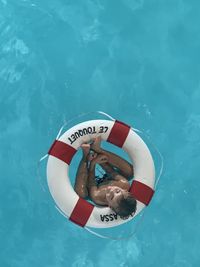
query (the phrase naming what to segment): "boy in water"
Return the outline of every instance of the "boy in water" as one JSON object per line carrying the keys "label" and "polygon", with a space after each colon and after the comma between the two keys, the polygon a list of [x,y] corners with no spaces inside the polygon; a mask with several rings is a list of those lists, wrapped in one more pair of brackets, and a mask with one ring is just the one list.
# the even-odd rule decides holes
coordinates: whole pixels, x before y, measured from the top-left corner
{"label": "boy in water", "polygon": [[[115,154],[105,150],[101,148],[101,138],[99,135],[90,146],[90,144],[84,144],[81,146],[83,154],[82,158],[79,165],[76,176],[75,186],[74,188],[76,192],[80,197],[85,198],[89,196],[94,203],[104,206],[108,206],[122,218],[125,219],[127,218],[136,211],[136,201],[130,193],[129,194],[130,185],[128,181],[133,177],[133,166],[127,161],[123,159]],[[96,165],[98,163],[105,172],[103,182],[98,183],[95,176],[95,170]]]}

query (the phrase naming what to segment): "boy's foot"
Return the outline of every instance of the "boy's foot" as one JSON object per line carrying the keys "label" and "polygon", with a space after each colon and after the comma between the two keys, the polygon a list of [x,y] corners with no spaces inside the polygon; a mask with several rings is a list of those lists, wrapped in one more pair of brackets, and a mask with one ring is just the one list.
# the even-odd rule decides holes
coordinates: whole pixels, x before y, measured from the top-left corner
{"label": "boy's foot", "polygon": [[101,153],[101,146],[100,148],[101,142],[101,136],[99,136],[95,138],[93,142],[90,146],[91,149],[97,153]]}
{"label": "boy's foot", "polygon": [[81,145],[82,151],[84,156],[87,157],[89,155],[90,149],[90,145],[88,144],[83,144]]}

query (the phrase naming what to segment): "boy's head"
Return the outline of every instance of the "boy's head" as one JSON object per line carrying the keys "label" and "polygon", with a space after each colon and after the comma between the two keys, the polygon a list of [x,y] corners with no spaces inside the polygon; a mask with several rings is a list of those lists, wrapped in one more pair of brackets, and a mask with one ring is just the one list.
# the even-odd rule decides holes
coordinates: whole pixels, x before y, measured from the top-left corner
{"label": "boy's head", "polygon": [[124,219],[128,218],[131,214],[135,213],[136,209],[136,205],[137,203],[133,196],[132,196],[128,191],[116,186],[111,186],[109,191],[106,195],[106,197],[109,207],[115,211],[120,217]]}

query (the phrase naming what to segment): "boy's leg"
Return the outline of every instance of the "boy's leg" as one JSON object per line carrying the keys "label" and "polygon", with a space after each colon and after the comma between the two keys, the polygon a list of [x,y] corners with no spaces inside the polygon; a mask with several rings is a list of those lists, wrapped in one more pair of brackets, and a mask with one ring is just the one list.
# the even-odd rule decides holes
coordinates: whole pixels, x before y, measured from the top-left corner
{"label": "boy's leg", "polygon": [[115,167],[119,170],[120,174],[127,178],[128,180],[132,178],[133,176],[133,167],[130,163],[119,156],[111,152],[105,150],[100,147],[101,141],[101,136],[97,137],[91,145],[91,149],[95,151],[95,152],[99,154],[100,153],[106,155],[108,158],[108,163],[109,163],[114,167]]}
{"label": "boy's leg", "polygon": [[90,149],[90,145],[88,144],[84,144],[81,146],[82,148],[83,155],[78,167],[76,175],[76,177],[74,189],[75,191],[80,197],[85,198],[88,196],[87,184],[88,180],[88,156]]}

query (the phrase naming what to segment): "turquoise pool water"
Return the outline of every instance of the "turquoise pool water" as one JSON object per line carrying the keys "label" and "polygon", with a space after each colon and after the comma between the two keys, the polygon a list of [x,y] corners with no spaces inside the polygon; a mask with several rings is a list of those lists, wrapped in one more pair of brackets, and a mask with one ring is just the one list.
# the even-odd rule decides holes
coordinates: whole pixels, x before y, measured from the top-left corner
{"label": "turquoise pool water", "polygon": [[[200,2],[193,0],[116,0],[86,0],[82,1],[44,0],[0,0],[0,139],[1,147],[0,158],[1,180],[0,194],[1,198],[0,222],[0,266],[5,267],[60,267],[65,266],[80,267],[84,266],[155,267],[200,267],[199,249],[200,245],[199,159],[200,101],[200,84],[199,80],[200,66]],[[164,158],[164,170],[156,193],[139,228],[132,239],[120,241],[101,239],[91,234],[68,221],[58,213],[48,192],[43,192],[37,178],[36,166],[38,161],[48,150],[63,122],[80,113],[101,110],[116,118],[144,131],[158,147]],[[41,168],[44,175],[45,162]],[[127,231],[132,230],[131,226],[127,225]],[[45,187],[45,176],[41,182]]]}

